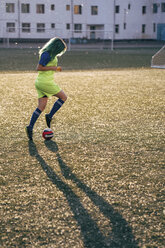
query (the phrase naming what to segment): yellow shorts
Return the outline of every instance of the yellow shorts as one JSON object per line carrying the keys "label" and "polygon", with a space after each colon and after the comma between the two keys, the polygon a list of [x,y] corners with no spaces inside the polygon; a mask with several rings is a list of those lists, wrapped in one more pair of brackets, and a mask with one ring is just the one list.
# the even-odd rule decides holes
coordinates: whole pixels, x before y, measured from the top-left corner
{"label": "yellow shorts", "polygon": [[41,82],[39,83],[36,79],[35,86],[38,94],[38,98],[41,98],[45,96],[48,97],[55,95],[61,91],[61,89],[57,84],[53,83],[41,83]]}

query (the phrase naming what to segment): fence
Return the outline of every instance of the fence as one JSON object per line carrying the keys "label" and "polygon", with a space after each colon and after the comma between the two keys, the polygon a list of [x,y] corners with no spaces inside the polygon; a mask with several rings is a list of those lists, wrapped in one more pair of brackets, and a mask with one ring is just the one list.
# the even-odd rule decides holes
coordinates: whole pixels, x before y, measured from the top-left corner
{"label": "fence", "polygon": [[28,47],[26,48],[33,47],[35,48],[42,45],[47,40],[53,37],[59,37],[63,38],[66,42],[68,46],[68,50],[83,49],[108,49],[113,50],[113,33],[112,31],[98,30],[83,30],[79,29],[75,30],[69,30],[65,31],[61,29],[45,29],[45,28],[41,26],[36,28],[31,28],[27,26],[20,28],[19,29],[12,26],[3,30],[2,38],[2,42],[1,46],[8,48],[13,47]]}

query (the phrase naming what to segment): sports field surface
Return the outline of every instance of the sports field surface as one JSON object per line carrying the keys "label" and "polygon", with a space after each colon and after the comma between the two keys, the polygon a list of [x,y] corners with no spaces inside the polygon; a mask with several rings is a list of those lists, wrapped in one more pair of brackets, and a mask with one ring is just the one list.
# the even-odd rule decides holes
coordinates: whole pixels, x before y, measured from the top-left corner
{"label": "sports field surface", "polygon": [[[64,64],[64,71],[55,75],[55,80],[68,95],[68,99],[54,119],[52,125],[54,137],[51,141],[45,141],[42,137],[42,131],[46,126],[44,115],[49,111],[55,100],[50,97],[47,107],[38,120],[34,129],[34,140],[29,142],[24,129],[37,105],[37,96],[34,85],[36,73],[31,65],[37,66],[30,50],[28,60],[22,60],[22,67],[18,65],[20,56],[26,58],[25,54],[19,56],[19,51],[8,50],[8,63],[4,61],[0,68],[0,118],[0,151],[1,173],[0,181],[1,187],[0,205],[1,217],[0,233],[1,237],[0,247],[7,248],[17,247],[22,248],[127,248],[163,248],[165,243],[164,236],[164,221],[165,217],[164,196],[164,179],[165,117],[165,70],[149,69],[149,56],[151,59],[151,51],[147,50],[142,61],[136,50],[130,66],[121,63],[123,51],[116,61],[105,62],[106,66],[101,68],[101,60],[107,56],[107,61],[111,59],[104,53],[95,58],[95,63],[85,55],[86,63],[83,56],[78,55],[74,63],[74,68],[70,68],[72,63],[71,51],[67,58],[61,60]],[[100,63],[100,67],[96,68],[96,63]],[[130,56],[129,51],[125,57]],[[24,70],[26,64],[28,71]],[[77,63],[80,68],[75,68]],[[1,54],[5,53],[1,49]]]}

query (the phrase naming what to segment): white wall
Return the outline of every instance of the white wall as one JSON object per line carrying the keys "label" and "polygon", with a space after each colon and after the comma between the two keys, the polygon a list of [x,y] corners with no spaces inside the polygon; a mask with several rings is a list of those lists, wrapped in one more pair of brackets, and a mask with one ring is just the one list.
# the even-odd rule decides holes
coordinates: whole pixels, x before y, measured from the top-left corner
{"label": "white wall", "polygon": [[[99,30],[97,34],[105,32],[104,34],[104,38],[113,37],[114,24],[118,24],[119,26],[119,33],[114,34],[115,39],[156,39],[158,33],[153,31],[153,23],[157,24],[160,23],[165,23],[165,12],[161,13],[161,7],[158,8],[158,13],[153,14],[152,8],[154,3],[162,4],[165,0],[46,0],[0,0],[0,37],[21,38],[50,38],[54,36],[60,36],[67,39],[71,34],[71,29],[70,31],[66,29],[66,24],[69,23],[72,30],[72,11],[66,11],[66,4],[70,5],[72,1],[77,5],[82,5],[82,14],[73,14],[73,22],[82,24],[82,33],[74,33],[74,37],[85,37],[90,29],[90,25],[95,25]],[[22,3],[30,3],[30,13],[27,14],[23,13],[18,14],[18,2],[21,6]],[[16,31],[8,33],[6,31],[6,22],[15,22]],[[23,33],[21,30],[22,23],[31,23],[31,33]],[[6,13],[6,3],[15,3],[15,13]],[[36,14],[36,4],[45,4],[45,14]],[[45,32],[41,33],[36,32],[36,23],[45,23]],[[91,5],[98,6],[98,15],[91,15]],[[120,12],[114,15],[114,5],[120,5]],[[146,14],[142,14],[142,6],[146,6]],[[50,10],[50,4],[55,4],[55,10]],[[145,24],[145,33],[142,33],[142,25]],[[51,28],[51,23],[55,23],[55,29]],[[126,23],[126,29],[124,29],[124,23]],[[128,4],[130,4],[130,9],[128,9]],[[114,22],[114,16],[115,18],[115,23]]]}

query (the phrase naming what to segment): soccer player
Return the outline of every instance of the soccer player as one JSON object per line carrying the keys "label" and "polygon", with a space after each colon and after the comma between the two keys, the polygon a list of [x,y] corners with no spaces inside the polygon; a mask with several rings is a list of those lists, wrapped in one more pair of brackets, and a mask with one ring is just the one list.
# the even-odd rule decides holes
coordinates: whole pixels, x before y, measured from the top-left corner
{"label": "soccer player", "polygon": [[54,104],[50,112],[51,113],[46,114],[45,117],[47,126],[50,128],[51,121],[53,116],[61,107],[67,99],[67,97],[63,90],[54,82],[54,72],[57,71],[61,71],[61,67],[57,65],[58,61],[58,57],[62,55],[66,51],[67,47],[65,43],[62,39],[58,38],[52,38],[51,40],[47,42],[39,52],[39,62],[37,66],[38,75],[36,81],[35,80],[35,85],[38,95],[38,105],[34,112],[33,113],[29,124],[25,129],[29,140],[33,140],[33,128],[38,118],[47,105],[48,97],[52,96],[56,96],[58,99]]}

